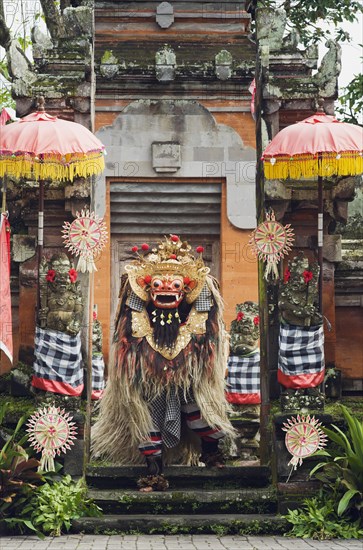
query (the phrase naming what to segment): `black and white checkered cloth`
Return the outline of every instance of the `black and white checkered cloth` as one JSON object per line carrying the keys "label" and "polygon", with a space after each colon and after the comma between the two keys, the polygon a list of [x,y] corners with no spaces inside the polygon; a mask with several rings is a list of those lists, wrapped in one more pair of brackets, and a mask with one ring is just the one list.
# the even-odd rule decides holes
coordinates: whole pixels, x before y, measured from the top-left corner
{"label": "black and white checkered cloth", "polygon": [[325,365],[324,354],[324,331],[323,326],[302,327],[298,326],[280,324],[279,345],[278,367],[286,376],[293,376],[303,374],[314,374],[323,370]]}
{"label": "black and white checkered cloth", "polygon": [[129,296],[128,296],[126,304],[133,310],[140,312],[144,309],[145,305],[145,302],[138,296],[132,291],[131,291]]}
{"label": "black and white checkered cloth", "polygon": [[92,359],[92,390],[98,391],[103,390],[105,386],[104,375],[104,370],[105,368],[103,356],[100,352],[100,354],[93,354]]}
{"label": "black and white checkered cloth", "polygon": [[242,394],[255,394],[260,392],[260,353],[258,349],[254,354],[247,356],[230,356],[228,359],[228,373],[226,383],[227,389],[226,387],[227,392]]}
{"label": "black and white checkered cloth", "polygon": [[153,399],[149,404],[150,412],[154,429],[161,433],[163,443],[167,448],[171,448],[177,445],[180,441],[181,429],[181,414],[183,409],[183,405],[194,403],[195,400],[192,394],[185,396],[182,390],[178,389],[173,386],[164,391]]}
{"label": "black and white checkered cloth", "polygon": [[35,351],[34,374],[37,378],[65,383],[75,388],[83,384],[83,370],[82,365],[81,342],[80,334],[73,336],[68,335],[62,332],[50,330],[45,330],[37,326],[35,336]]}
{"label": "black and white checkered cloth", "polygon": [[207,285],[205,284],[202,289],[196,301],[195,302],[195,307],[198,312],[203,312],[210,311],[213,304],[212,296],[210,291]]}

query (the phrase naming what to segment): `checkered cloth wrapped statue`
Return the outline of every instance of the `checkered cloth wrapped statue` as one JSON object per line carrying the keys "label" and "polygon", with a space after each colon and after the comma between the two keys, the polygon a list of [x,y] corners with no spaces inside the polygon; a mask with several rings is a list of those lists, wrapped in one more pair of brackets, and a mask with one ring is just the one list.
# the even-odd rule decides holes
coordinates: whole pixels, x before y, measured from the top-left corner
{"label": "checkered cloth wrapped statue", "polygon": [[237,304],[236,308],[237,312],[237,318],[231,322],[230,337],[231,335],[230,346],[231,352],[228,361],[226,385],[226,397],[229,403],[236,405],[255,405],[260,404],[261,400],[260,393],[260,355],[258,347],[259,331],[259,325],[258,304],[249,301],[242,304]]}
{"label": "checkered cloth wrapped statue", "polygon": [[35,337],[35,349],[34,374],[32,380],[32,386],[42,390],[65,395],[80,396],[83,390],[83,374],[80,331],[83,308],[82,298],[76,271],[65,253],[58,253],[51,258],[49,270],[47,261],[43,260],[40,272],[40,307]]}
{"label": "checkered cloth wrapped statue", "polygon": [[[192,254],[190,244],[171,234],[150,251],[145,242],[136,260],[126,267],[122,280],[113,341],[113,350],[107,385],[101,402],[99,419],[93,428],[92,437],[93,454],[121,464],[140,463],[140,456],[146,459],[150,476],[139,481],[141,490],[164,490],[167,485],[160,477],[165,454],[175,463],[201,451],[201,459],[208,466],[223,467],[223,456],[217,443],[226,435],[232,436],[234,432],[227,415],[228,405],[224,396],[224,372],[228,354],[228,343],[222,317],[222,301],[216,281],[210,276],[202,258],[203,247],[196,248],[197,258]],[[132,249],[137,254],[138,246]]]}
{"label": "checkered cloth wrapped statue", "polygon": [[310,264],[302,252],[290,261],[284,275],[284,282],[280,287],[278,304],[281,317],[278,364],[278,380],[285,388],[299,390],[318,387],[323,381],[325,372],[324,351],[324,334],[322,317],[317,308],[319,268],[316,263]]}

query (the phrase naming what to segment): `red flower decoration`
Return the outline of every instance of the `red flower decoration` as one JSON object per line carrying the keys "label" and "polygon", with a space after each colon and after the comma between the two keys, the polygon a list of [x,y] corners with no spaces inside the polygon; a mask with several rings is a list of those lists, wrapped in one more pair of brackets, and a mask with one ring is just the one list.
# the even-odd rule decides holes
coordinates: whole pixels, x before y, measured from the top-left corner
{"label": "red flower decoration", "polygon": [[68,271],[69,275],[69,276],[71,283],[75,283],[77,279],[78,275],[77,271],[73,268]]}
{"label": "red flower decoration", "polygon": [[93,320],[97,320],[97,313],[95,310],[93,313]]}
{"label": "red flower decoration", "polygon": [[150,284],[152,279],[151,275],[147,275],[144,277],[144,281],[146,284]]}
{"label": "red flower decoration", "polygon": [[290,268],[286,268],[284,274],[284,283],[286,283],[290,280],[291,274],[290,270],[288,269]]}
{"label": "red flower decoration", "polygon": [[172,259],[176,259],[177,258],[176,254],[170,254],[169,258]]}
{"label": "red flower decoration", "polygon": [[138,247],[137,246],[133,246],[131,250],[133,251],[131,252],[137,252],[138,251]]}
{"label": "red flower decoration", "polygon": [[185,283],[183,284],[187,286],[191,283],[191,279],[188,277],[184,277],[183,282]]}
{"label": "red flower decoration", "polygon": [[255,316],[257,317],[254,317],[253,322],[255,326],[258,326],[260,321],[259,316]]}
{"label": "red flower decoration", "polygon": [[179,241],[179,237],[176,235],[171,235],[171,241],[175,243]]}
{"label": "red flower decoration", "polygon": [[313,278],[313,273],[311,271],[305,270],[303,273],[304,280],[307,285]]}
{"label": "red flower decoration", "polygon": [[198,253],[202,253],[204,251],[204,247],[200,246],[199,245],[196,249],[197,254]]}
{"label": "red flower decoration", "polygon": [[55,270],[49,269],[46,276],[46,281],[49,282],[53,283],[55,279],[56,274]]}
{"label": "red flower decoration", "polygon": [[238,312],[237,315],[236,321],[237,319],[237,321],[241,321],[244,317],[244,313],[242,312]]}
{"label": "red flower decoration", "polygon": [[144,242],[141,246],[141,249],[144,251],[148,251],[149,249],[149,245],[145,243]]}

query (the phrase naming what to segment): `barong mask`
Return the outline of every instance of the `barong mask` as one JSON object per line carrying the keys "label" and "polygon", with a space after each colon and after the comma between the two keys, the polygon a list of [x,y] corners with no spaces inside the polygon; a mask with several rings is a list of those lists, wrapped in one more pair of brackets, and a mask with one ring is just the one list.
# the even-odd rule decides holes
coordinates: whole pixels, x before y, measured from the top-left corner
{"label": "barong mask", "polygon": [[[139,254],[137,260],[125,267],[132,292],[130,293],[127,304],[134,310],[133,319],[133,336],[140,334],[140,326],[142,331],[147,330],[147,326],[151,325],[153,334],[149,336],[149,343],[157,349],[165,356],[173,356],[189,338],[179,338],[181,325],[191,321],[189,314],[199,296],[203,297],[203,290],[205,286],[209,268],[205,266],[201,254],[205,250],[201,247],[196,248],[200,256],[196,258],[191,252],[191,246],[185,241],[181,241],[177,235],[170,235],[149,252],[149,247],[145,242],[141,247],[141,254],[137,246],[132,249]],[[196,330],[205,330],[204,319],[192,312],[193,321],[197,322]],[[209,311],[211,304],[210,292],[206,291],[209,297],[204,301],[209,302],[203,311]],[[136,314],[146,307],[146,316]],[[184,331],[190,332],[190,327]]]}
{"label": "barong mask", "polygon": [[[144,302],[152,302],[155,308],[170,309],[176,309],[180,305],[184,298],[189,305],[198,298],[206,281],[206,277],[210,270],[204,264],[202,257],[195,258],[191,253],[191,246],[185,241],[181,241],[177,235],[170,235],[149,253],[144,256],[140,255],[133,263],[125,267],[129,277],[129,281],[133,292]],[[148,244],[143,244],[141,249],[145,251],[149,250]],[[135,246],[133,250],[137,251]],[[202,249],[198,247],[201,253]]]}

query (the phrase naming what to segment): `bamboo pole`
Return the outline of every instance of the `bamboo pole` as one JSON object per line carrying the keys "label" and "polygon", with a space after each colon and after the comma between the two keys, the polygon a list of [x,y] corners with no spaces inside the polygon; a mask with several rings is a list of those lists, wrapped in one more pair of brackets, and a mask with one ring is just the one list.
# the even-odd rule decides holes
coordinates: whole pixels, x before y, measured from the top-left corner
{"label": "bamboo pole", "polygon": [[37,317],[41,308],[40,299],[40,268],[42,259],[44,243],[44,181],[40,179],[39,184],[39,197],[38,220],[38,231],[37,254],[37,275],[38,279],[37,288]]}
{"label": "bamboo pole", "polygon": [[[267,284],[264,275],[264,265],[262,260],[258,259],[258,292],[260,319],[260,386],[261,396],[260,419],[260,461],[262,465],[270,465],[271,453],[272,440],[270,420],[270,387],[268,357],[269,322],[267,292]],[[256,210],[257,226],[264,221],[265,207],[265,193],[263,164],[261,160],[262,154],[262,103],[263,99],[262,95],[264,76],[259,42],[257,42],[256,76],[255,74],[256,84],[255,111],[256,115],[256,152],[257,156],[256,175]]]}
{"label": "bamboo pole", "polygon": [[[318,176],[318,253],[319,275],[319,312],[323,315],[323,217],[324,213],[323,196],[323,180],[322,176]],[[319,161],[321,161],[321,155],[319,155]]]}
{"label": "bamboo pole", "polygon": [[87,394],[86,405],[86,412],[84,434],[84,462],[83,475],[86,476],[86,469],[90,459],[91,435],[92,392],[92,345],[93,323],[94,295],[94,273],[93,271],[89,273],[88,311],[87,352],[87,360],[86,383]]}
{"label": "bamboo pole", "polygon": [[1,212],[4,213],[6,212],[6,195],[7,185],[6,176],[4,176],[4,177],[2,180],[2,203]]}

